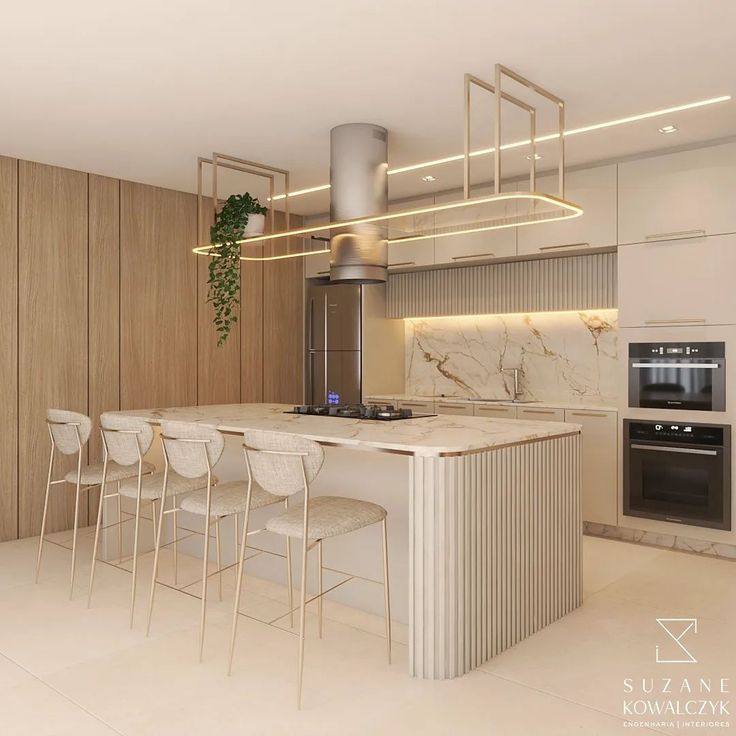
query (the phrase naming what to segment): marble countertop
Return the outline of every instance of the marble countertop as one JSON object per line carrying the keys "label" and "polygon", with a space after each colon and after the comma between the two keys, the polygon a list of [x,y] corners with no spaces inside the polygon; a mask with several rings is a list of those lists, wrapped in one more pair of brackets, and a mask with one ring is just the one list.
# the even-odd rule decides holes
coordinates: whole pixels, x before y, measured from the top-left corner
{"label": "marble countertop", "polygon": [[307,416],[283,413],[293,406],[282,404],[229,404],[220,405],[120,411],[120,414],[140,417],[157,424],[163,419],[197,422],[213,426],[223,432],[240,433],[247,429],[259,429],[298,435],[318,442],[358,448],[369,448],[425,456],[438,456],[452,454],[465,454],[515,444],[567,435],[581,431],[578,424],[542,421],[533,421],[445,415],[386,422],[335,417]]}
{"label": "marble countertop", "polygon": [[426,402],[431,401],[453,403],[487,404],[505,406],[514,406],[535,408],[550,408],[578,410],[617,412],[617,407],[592,403],[528,401],[496,400],[486,400],[460,396],[428,396],[404,394],[396,394],[368,394],[365,398],[374,398],[383,401],[419,401]]}

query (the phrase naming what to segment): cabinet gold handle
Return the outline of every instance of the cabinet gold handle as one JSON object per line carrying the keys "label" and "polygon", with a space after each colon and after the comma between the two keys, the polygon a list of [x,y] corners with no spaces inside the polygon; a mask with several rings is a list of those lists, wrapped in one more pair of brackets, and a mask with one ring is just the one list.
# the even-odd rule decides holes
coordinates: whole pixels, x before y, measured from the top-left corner
{"label": "cabinet gold handle", "polygon": [[392,263],[388,265],[388,269],[395,267],[409,266],[416,265],[416,261],[410,261],[406,262]]}
{"label": "cabinet gold handle", "polygon": [[585,248],[590,247],[590,242],[581,242],[579,243],[575,243],[559,245],[547,246],[540,247],[539,250],[542,251],[562,249]]}
{"label": "cabinet gold handle", "polygon": [[702,318],[691,318],[687,319],[676,319],[654,320],[644,320],[645,324],[650,325],[657,325],[680,324],[702,324],[706,322],[706,319]]}
{"label": "cabinet gold handle", "polygon": [[604,412],[599,413],[589,412],[570,412],[571,416],[592,417],[600,418],[604,418],[609,414]]}
{"label": "cabinet gold handle", "polygon": [[536,414],[553,415],[557,413],[553,410],[531,409],[521,409],[522,412],[532,414]]}
{"label": "cabinet gold handle", "polygon": [[650,234],[645,236],[645,241],[680,239],[702,237],[706,236],[706,233],[705,229],[692,229],[694,230],[674,231],[674,232]]}
{"label": "cabinet gold handle", "polygon": [[453,255],[452,260],[455,261],[469,259],[487,257],[495,257],[495,253],[489,252],[487,253],[479,253],[466,255],[454,256]]}
{"label": "cabinet gold handle", "polygon": [[468,406],[464,404],[444,404],[440,403],[438,406],[440,408],[464,409]]}
{"label": "cabinet gold handle", "polygon": [[329,274],[329,270],[325,270],[323,271],[318,271],[317,273],[318,275],[322,275]]}
{"label": "cabinet gold handle", "polygon": [[400,403],[404,406],[424,407],[428,407],[430,405],[429,404],[414,402],[410,402],[404,401]]}

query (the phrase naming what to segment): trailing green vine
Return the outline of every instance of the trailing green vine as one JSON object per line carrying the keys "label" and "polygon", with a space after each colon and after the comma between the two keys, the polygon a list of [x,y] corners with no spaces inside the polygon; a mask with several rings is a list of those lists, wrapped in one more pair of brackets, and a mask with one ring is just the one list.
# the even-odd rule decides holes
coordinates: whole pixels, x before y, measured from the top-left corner
{"label": "trailing green vine", "polygon": [[214,323],[218,336],[218,347],[224,344],[238,318],[237,312],[240,304],[240,247],[236,242],[243,239],[245,230],[250,214],[266,214],[267,210],[260,203],[258,199],[247,193],[230,195],[215,218],[215,222],[210,229],[210,242],[216,245],[215,254],[209,261],[208,296],[207,301],[213,303],[214,313]]}

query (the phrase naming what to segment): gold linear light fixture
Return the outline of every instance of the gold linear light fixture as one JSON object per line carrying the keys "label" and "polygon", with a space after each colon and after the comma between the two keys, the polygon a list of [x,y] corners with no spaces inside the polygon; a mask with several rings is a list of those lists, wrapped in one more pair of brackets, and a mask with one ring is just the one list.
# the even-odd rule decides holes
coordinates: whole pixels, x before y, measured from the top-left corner
{"label": "gold linear light fixture", "polygon": [[[384,213],[301,227],[274,232],[273,207],[271,213],[271,231],[266,234],[244,238],[236,243],[241,246],[241,260],[266,261],[300,257],[312,254],[329,252],[328,248],[291,252],[290,239],[319,234],[327,239],[355,226],[372,223],[379,225],[388,244],[399,244],[468,233],[504,229],[578,217],[584,212],[580,206],[565,199],[565,148],[564,144],[565,104],[562,99],[500,64],[496,64],[494,85],[468,74],[464,78],[464,177],[463,198],[456,201],[411,209],[399,212]],[[473,85],[493,94],[494,100],[494,173],[495,193],[488,196],[470,197],[470,133],[471,119],[470,92]],[[558,169],[558,193],[536,192],[536,109],[501,89],[504,78],[511,79],[555,106],[557,111],[558,129],[554,136],[560,138]],[[501,192],[502,170],[501,164],[502,102],[511,103],[529,115],[529,191]],[[233,167],[257,168],[261,171],[251,171],[270,179],[270,199],[274,201],[273,174],[285,174],[285,191],[288,191],[288,172],[241,159],[213,153],[212,162],[216,173],[218,158]],[[273,247],[274,241],[285,241],[285,253],[266,255],[247,251],[248,246],[269,243]],[[210,243],[193,248],[198,255],[217,256],[218,243]],[[216,205],[216,174],[213,178],[214,207]],[[285,223],[288,229],[288,197]],[[210,162],[199,160],[200,172],[202,163]]]}
{"label": "gold linear light fixture", "polygon": [[[672,114],[675,113],[726,102],[732,99],[731,94],[715,97],[611,120],[567,130],[562,133],[565,138],[572,136]],[[430,167],[462,161],[465,154],[457,154],[445,157],[417,163],[391,169],[387,172],[389,176],[419,170]],[[287,198],[292,198],[315,192],[330,190],[330,184],[324,184],[294,191],[289,193]],[[527,139],[501,145],[501,151],[509,150],[530,145],[531,141]],[[492,155],[495,151],[494,147],[472,150],[469,154],[471,158]],[[535,137],[535,144],[554,140],[559,137],[558,132]],[[286,199],[287,195],[282,193],[274,196],[274,201]]]}

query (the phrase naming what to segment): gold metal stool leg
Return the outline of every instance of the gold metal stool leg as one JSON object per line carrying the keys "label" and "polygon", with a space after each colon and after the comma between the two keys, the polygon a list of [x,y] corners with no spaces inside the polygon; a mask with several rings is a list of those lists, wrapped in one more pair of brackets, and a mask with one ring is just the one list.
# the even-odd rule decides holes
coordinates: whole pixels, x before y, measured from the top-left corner
{"label": "gold metal stool leg", "polygon": [[218,517],[215,521],[216,550],[217,568],[219,592],[219,601],[222,602],[222,585],[221,562],[221,554],[220,531],[220,520]]}
{"label": "gold metal stool leg", "polygon": [[54,446],[52,440],[52,446],[50,455],[44,504],[43,510],[42,521],[36,567],[35,574],[35,583],[38,583],[43,547],[47,515],[53,465],[54,453]]}
{"label": "gold metal stool leg", "polygon": [[136,504],[133,552],[132,579],[130,614],[130,628],[133,628],[136,591],[137,583],[137,573],[138,551],[141,504],[142,484],[142,466],[139,462]]}
{"label": "gold metal stool leg", "polygon": [[322,545],[322,541],[317,543],[318,557],[318,635],[320,639],[323,637],[323,600],[322,596],[323,590],[323,568]]}
{"label": "gold metal stool leg", "polygon": [[103,467],[103,476],[100,488],[100,493],[95,534],[89,584],[87,606],[90,609],[96,567],[96,563],[99,544],[100,531],[103,513],[103,506],[105,501],[106,481],[106,473],[107,461]]}
{"label": "gold metal stool leg", "polygon": [[236,585],[230,645],[229,658],[227,674],[231,676],[239,613],[239,608],[241,596],[245,553],[246,549],[250,507],[251,495],[251,485],[249,482],[246,500],[246,508],[244,514],[243,528],[236,579]]}
{"label": "gold metal stool leg", "polygon": [[[164,472],[164,476],[162,492],[160,503],[159,515],[156,527],[156,535],[153,566],[147,618],[146,631],[146,636],[149,637],[154,602],[156,583],[158,570],[161,536],[166,498],[168,470],[168,465]],[[176,504],[176,496],[172,502]]]}
{"label": "gold metal stool leg", "polygon": [[69,599],[72,600],[73,596],[73,589],[75,577],[76,551],[78,533],[79,511],[79,506],[81,491],[81,446],[78,457],[78,464],[76,488],[75,501],[75,507],[74,526],[72,544],[72,550]]}
{"label": "gold metal stool leg", "polygon": [[387,529],[387,523],[385,517],[382,522],[382,537],[383,557],[384,587],[385,619],[385,624],[387,644],[387,650],[388,664],[391,665],[391,629],[390,606],[389,581],[388,552]]}

